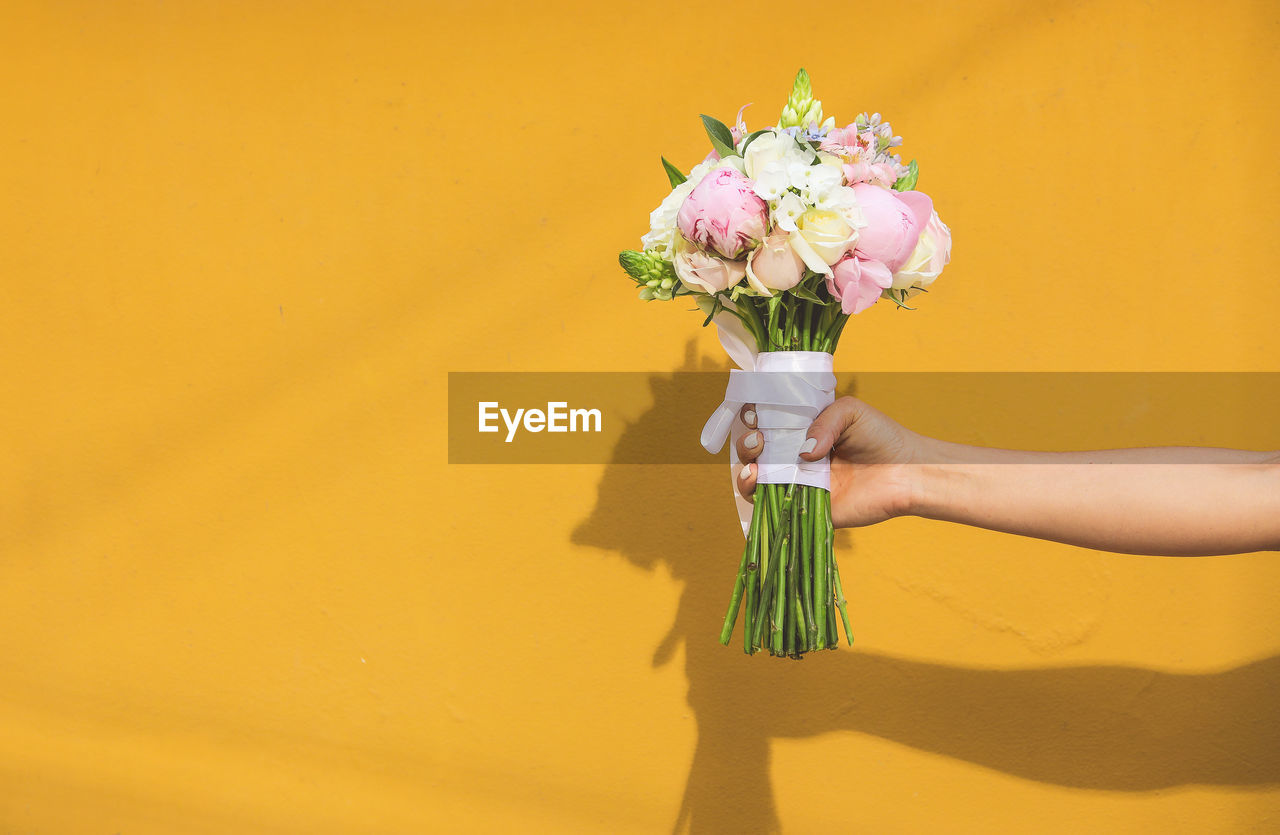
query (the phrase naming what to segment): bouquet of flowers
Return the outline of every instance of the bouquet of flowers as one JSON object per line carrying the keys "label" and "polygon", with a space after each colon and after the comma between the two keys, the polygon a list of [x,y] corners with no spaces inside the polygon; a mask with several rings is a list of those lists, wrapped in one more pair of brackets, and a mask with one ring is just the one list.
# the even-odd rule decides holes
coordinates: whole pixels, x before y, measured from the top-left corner
{"label": "bouquet of flowers", "polygon": [[776,125],[748,132],[740,109],[733,128],[704,114],[701,118],[713,150],[687,173],[662,158],[672,190],[650,216],[650,231],[642,237],[642,250],[621,252],[620,265],[638,284],[640,299],[666,301],[693,295],[708,324],[716,323],[722,344],[742,370],[732,371],[725,401],[704,427],[701,442],[711,452],[719,451],[732,431],[745,431],[736,415],[744,404],[753,403],[764,440],[753,506],[739,502],[746,539],[720,638],[727,646],[740,610],[744,620],[744,651],[799,658],[808,651],[838,646],[837,612],[849,644],[853,638],[832,545],[829,461],[808,462],[799,458],[808,424],[834,397],[833,353],[847,321],[884,298],[900,309],[930,286],[950,260],[951,236],[926,194],[916,190],[918,163],[903,164],[895,149],[902,143],[879,114],[862,114],[842,129],[826,118],[802,68]]}

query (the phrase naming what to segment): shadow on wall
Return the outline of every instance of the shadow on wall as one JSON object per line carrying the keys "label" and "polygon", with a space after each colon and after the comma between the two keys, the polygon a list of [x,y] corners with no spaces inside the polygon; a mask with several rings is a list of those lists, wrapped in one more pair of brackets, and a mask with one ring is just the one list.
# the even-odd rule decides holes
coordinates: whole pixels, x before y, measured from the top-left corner
{"label": "shadow on wall", "polygon": [[[717,640],[733,578],[743,540],[735,524],[707,524],[706,497],[731,517],[727,468],[722,460],[715,466],[644,466],[612,464],[606,468],[594,512],[573,532],[574,543],[616,552],[637,566],[651,570],[663,561],[684,586],[675,621],[653,656],[654,667],[671,662],[680,641],[685,642],[689,703],[697,720],[697,744],[675,831],[771,832],[779,829],[769,770],[771,739],[804,737],[838,730],[858,731],[1036,781],[1065,786],[1118,791],[1144,791],[1186,784],[1247,786],[1280,783],[1280,656],[1216,674],[1188,675],[1114,666],[1083,666],[1001,671],[921,663],[850,649],[812,654],[800,662],[743,654],[739,627],[728,649]],[[614,459],[636,461],[676,427],[697,426],[665,376],[651,378],[655,405],[622,435]],[[714,370],[723,366],[696,364],[691,342],[682,371]]]}

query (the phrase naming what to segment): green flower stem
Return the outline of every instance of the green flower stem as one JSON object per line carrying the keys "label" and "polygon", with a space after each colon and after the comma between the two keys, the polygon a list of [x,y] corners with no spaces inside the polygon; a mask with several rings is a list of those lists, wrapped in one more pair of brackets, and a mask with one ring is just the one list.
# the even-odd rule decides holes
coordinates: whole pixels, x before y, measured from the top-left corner
{"label": "green flower stem", "polygon": [[[846,639],[852,644],[852,632],[834,553],[834,533],[831,523],[831,498],[828,490],[793,484],[761,484],[757,488],[751,522],[721,634],[721,643],[729,643],[739,610],[743,610],[743,650],[749,655],[765,649],[774,656],[802,657],[806,651],[838,648],[841,622]],[[759,351],[821,351],[833,353],[848,319],[834,300],[824,303],[811,302],[786,292],[769,297],[739,296],[733,311],[756,340]],[[820,284],[813,289],[823,296],[827,289]]]}
{"label": "green flower stem", "polygon": [[785,619],[787,603],[787,561],[789,556],[786,550],[791,543],[791,533],[784,533],[777,539],[781,547],[776,571],[778,576],[777,583],[773,588],[773,629],[771,635],[771,642],[773,646],[773,654],[780,656],[784,653],[782,635],[782,628],[787,624]]}
{"label": "green flower stem", "polygon": [[781,535],[786,521],[781,504],[778,500],[779,485],[764,485],[766,497],[757,498],[757,502],[763,501],[767,497],[771,513],[769,525],[775,533],[769,549],[768,569],[765,573],[756,617],[754,642],[756,646],[763,646],[764,632],[766,625],[770,626],[770,639],[772,644],[772,639],[775,591],[778,585],[778,571],[776,567],[781,563],[785,537]]}
{"label": "green flower stem", "polygon": [[827,646],[827,602],[831,593],[828,581],[829,550],[830,544],[826,535],[826,520],[830,515],[829,493],[824,490],[818,490],[815,495],[816,505],[813,521],[813,537],[814,573],[813,597],[817,605],[815,610],[816,648],[822,649]]}
{"label": "green flower stem", "polygon": [[812,581],[814,558],[812,535],[813,531],[813,515],[810,510],[810,502],[811,496],[816,502],[816,494],[820,489],[806,486],[801,494],[798,529],[800,534],[800,553],[806,556],[800,561],[801,573],[801,592],[800,599],[806,635],[805,650],[816,648],[817,638],[817,628],[813,610],[814,594]]}
{"label": "green flower stem", "polygon": [[[801,631],[801,593],[797,568],[797,564],[807,562],[808,555],[801,550],[799,533],[800,521],[800,513],[792,513],[791,526],[791,540],[793,547],[793,557],[788,564],[788,590],[789,594],[788,605],[789,611],[788,630],[791,646],[787,654],[798,656],[806,647]],[[800,493],[803,497],[804,487]]]}
{"label": "green flower stem", "polygon": [[790,556],[788,552],[790,543],[789,519],[783,519],[779,526],[781,530],[777,540],[779,548],[779,557],[775,566],[776,580],[774,592],[775,602],[771,634],[772,649],[775,654],[783,654],[784,650],[783,634],[785,623],[784,616],[787,590],[786,581],[786,567]]}
{"label": "green flower stem", "polygon": [[758,501],[753,508],[753,523],[759,518],[756,536],[749,544],[754,549],[753,562],[748,567],[747,586],[743,633],[744,637],[744,652],[750,655],[756,651],[755,630],[759,584],[768,556],[769,529],[767,508],[763,502]]}
{"label": "green flower stem", "polygon": [[720,638],[721,644],[727,646],[730,641],[740,606],[746,580],[749,563],[756,549],[756,541],[758,537],[760,525],[759,515],[753,511],[751,524],[738,571],[727,614],[726,614]]}
{"label": "green flower stem", "polygon": [[853,637],[847,612],[846,601],[842,589],[838,566],[833,559],[832,564],[834,572],[834,582],[836,603],[838,607],[848,643],[853,645]]}

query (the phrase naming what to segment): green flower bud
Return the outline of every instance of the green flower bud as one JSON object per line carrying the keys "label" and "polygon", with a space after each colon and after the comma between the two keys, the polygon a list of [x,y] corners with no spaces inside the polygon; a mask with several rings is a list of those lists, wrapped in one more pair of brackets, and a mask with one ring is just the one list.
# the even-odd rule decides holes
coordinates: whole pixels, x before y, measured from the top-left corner
{"label": "green flower bud", "polygon": [[660,286],[662,281],[675,278],[674,269],[671,263],[650,252],[624,251],[619,254],[619,263],[629,276],[639,284],[654,287]]}
{"label": "green flower bud", "polygon": [[782,128],[793,127],[807,127],[811,124],[821,124],[822,120],[821,102],[813,99],[811,83],[807,72],[802,68],[798,72],[790,95],[782,111],[778,126]]}
{"label": "green flower bud", "polygon": [[823,122],[822,106],[820,101],[813,101],[801,117],[800,122],[800,126],[806,128],[819,125]]}
{"label": "green flower bud", "polygon": [[642,280],[648,268],[648,260],[643,252],[631,251],[624,251],[619,254],[619,262],[624,271],[634,279],[638,281]]}
{"label": "green flower bud", "polygon": [[[807,107],[807,102],[812,99],[812,91],[811,82],[806,70],[801,68],[794,79],[792,91],[788,100],[788,105],[797,112],[801,112]],[[801,102],[806,102],[803,106]]]}
{"label": "green flower bud", "polygon": [[655,291],[651,288],[646,286],[646,287],[641,288],[638,295],[641,300],[648,301],[655,298]]}

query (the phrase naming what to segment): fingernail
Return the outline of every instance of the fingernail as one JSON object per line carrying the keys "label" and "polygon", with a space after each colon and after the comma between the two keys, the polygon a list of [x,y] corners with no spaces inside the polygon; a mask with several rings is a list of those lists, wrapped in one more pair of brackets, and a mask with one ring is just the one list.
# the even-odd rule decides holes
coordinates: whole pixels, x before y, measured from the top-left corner
{"label": "fingernail", "polygon": [[739,479],[745,481],[752,475],[754,465],[749,463],[740,470]]}
{"label": "fingernail", "polygon": [[752,410],[748,410],[743,414],[744,422],[748,425],[753,425],[756,420],[756,413]]}
{"label": "fingernail", "polygon": [[759,445],[760,439],[760,432],[754,432],[747,436],[744,442],[744,446],[749,449],[753,449]]}
{"label": "fingernail", "polygon": [[817,440],[814,438],[808,438],[801,447],[801,454],[807,454],[813,452],[817,444]]}

